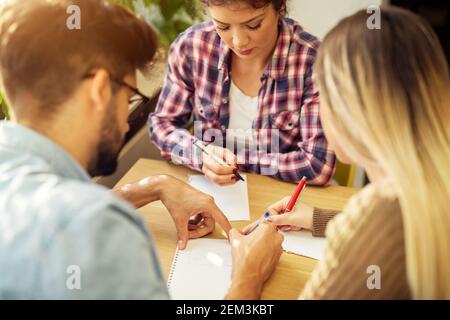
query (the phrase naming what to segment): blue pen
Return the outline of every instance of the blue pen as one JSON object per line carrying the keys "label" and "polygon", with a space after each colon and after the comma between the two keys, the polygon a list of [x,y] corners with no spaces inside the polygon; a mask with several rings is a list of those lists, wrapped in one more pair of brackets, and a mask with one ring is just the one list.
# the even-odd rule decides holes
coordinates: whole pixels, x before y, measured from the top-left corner
{"label": "blue pen", "polygon": [[270,214],[269,212],[265,212],[262,218],[259,219],[257,224],[256,224],[245,234],[247,235],[254,231],[254,230],[264,222],[267,221],[270,216]]}

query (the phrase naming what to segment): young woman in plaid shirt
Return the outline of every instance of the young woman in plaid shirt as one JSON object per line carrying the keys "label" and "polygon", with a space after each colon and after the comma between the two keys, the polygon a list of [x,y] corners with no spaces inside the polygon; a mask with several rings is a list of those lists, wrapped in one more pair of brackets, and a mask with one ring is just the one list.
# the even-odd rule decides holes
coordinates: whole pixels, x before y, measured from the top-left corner
{"label": "young woman in plaid shirt", "polygon": [[[320,41],[305,31],[298,23],[286,17],[286,0],[202,0],[209,12],[212,21],[193,26],[179,36],[170,48],[168,71],[156,111],[149,116],[150,138],[161,151],[162,156],[202,172],[217,184],[226,185],[236,183],[235,170],[240,170],[273,176],[282,180],[296,182],[304,176],[308,178],[309,184],[324,185],[330,180],[334,172],[335,156],[328,146],[319,118],[319,96],[317,88],[313,81],[313,67]],[[209,156],[213,153],[225,159],[229,165],[221,165],[193,146],[196,139],[207,147]],[[192,118],[194,122],[194,134],[187,130]]]}

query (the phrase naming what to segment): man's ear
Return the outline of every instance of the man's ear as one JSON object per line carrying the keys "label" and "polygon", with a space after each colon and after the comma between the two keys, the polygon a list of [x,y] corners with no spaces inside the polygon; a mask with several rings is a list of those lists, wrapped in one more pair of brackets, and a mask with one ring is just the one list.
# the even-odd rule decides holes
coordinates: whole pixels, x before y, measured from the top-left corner
{"label": "man's ear", "polygon": [[95,72],[95,74],[92,78],[89,95],[91,101],[93,105],[95,111],[103,113],[106,109],[109,102],[112,96],[109,73],[105,69],[100,69]]}

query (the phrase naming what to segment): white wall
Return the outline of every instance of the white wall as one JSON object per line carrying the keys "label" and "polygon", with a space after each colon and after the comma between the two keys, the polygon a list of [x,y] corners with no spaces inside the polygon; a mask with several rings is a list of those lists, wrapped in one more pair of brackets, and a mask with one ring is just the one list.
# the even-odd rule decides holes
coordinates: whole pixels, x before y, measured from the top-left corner
{"label": "white wall", "polygon": [[371,5],[379,5],[386,1],[380,0],[288,0],[289,10],[289,16],[297,21],[310,33],[322,39],[330,29],[331,29],[343,18],[354,13],[359,10],[365,9]]}

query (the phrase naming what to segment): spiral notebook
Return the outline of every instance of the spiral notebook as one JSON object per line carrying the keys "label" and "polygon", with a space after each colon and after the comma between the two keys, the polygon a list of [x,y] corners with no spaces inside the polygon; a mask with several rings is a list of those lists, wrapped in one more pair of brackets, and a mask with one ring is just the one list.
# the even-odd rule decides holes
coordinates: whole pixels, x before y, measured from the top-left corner
{"label": "spiral notebook", "polygon": [[167,284],[170,295],[175,300],[222,300],[225,296],[228,290],[231,277],[232,262],[231,257],[231,248],[227,240],[213,239],[202,238],[202,239],[190,240],[186,249],[182,251],[177,249],[172,264]]}

